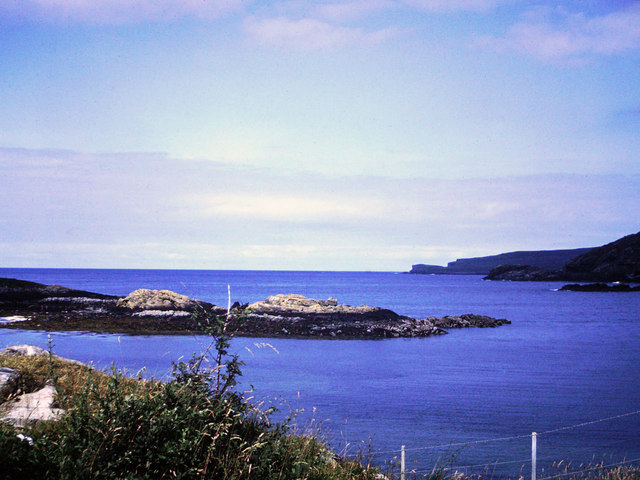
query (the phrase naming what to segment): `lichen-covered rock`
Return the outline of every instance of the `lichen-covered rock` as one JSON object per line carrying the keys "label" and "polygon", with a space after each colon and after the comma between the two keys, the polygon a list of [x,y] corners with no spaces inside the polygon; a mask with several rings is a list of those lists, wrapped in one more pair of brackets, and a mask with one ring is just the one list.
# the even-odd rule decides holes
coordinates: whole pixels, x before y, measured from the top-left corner
{"label": "lichen-covered rock", "polygon": [[265,300],[251,304],[247,308],[248,312],[259,313],[281,312],[294,313],[321,313],[325,314],[342,313],[369,313],[382,310],[381,308],[365,306],[356,307],[347,305],[338,305],[338,301],[334,298],[330,297],[326,300],[319,300],[308,298],[302,295],[296,294],[280,294],[267,297]]}
{"label": "lichen-covered rock", "polygon": [[191,299],[187,296],[167,290],[138,289],[131,293],[126,297],[122,298],[117,301],[117,306],[134,310],[176,310],[180,311],[191,310],[198,306],[200,302]]}

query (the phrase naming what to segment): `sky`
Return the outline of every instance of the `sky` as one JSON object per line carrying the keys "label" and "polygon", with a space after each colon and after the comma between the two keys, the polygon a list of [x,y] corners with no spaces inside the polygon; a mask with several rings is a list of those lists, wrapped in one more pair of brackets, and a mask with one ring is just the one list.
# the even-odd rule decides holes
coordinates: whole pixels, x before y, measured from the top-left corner
{"label": "sky", "polygon": [[599,246],[640,230],[640,1],[418,0],[274,0],[2,0],[0,10],[0,267],[257,269],[408,271],[413,263],[444,264],[455,259],[513,251]]}

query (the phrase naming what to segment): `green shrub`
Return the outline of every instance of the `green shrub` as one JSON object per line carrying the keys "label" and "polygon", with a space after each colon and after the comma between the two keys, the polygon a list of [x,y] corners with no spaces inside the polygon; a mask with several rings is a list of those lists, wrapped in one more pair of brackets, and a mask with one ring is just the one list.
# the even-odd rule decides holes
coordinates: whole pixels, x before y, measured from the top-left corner
{"label": "green shrub", "polygon": [[[357,479],[374,479],[375,472],[357,463],[337,458],[314,437],[291,435],[287,424],[271,424],[269,413],[257,410],[233,390],[242,365],[236,356],[228,355],[229,337],[224,319],[205,318],[213,339],[211,349],[215,366],[211,369],[202,368],[205,356],[195,357],[189,362],[174,365],[174,379],[168,382],[129,378],[114,369],[110,375],[85,366],[68,363],[52,356],[0,358],[0,364],[21,370],[25,391],[40,388],[52,373],[59,392],[57,403],[67,411],[59,421],[34,423],[20,432],[0,423],[0,478],[9,480],[37,478],[69,480],[102,479],[214,479],[218,480]],[[18,432],[29,436],[34,445],[17,437]]]}

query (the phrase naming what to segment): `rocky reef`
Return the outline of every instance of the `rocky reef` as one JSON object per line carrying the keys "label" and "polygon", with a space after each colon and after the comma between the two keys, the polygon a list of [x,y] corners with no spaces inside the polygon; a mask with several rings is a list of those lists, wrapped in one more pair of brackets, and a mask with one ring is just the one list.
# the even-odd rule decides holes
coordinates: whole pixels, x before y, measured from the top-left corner
{"label": "rocky reef", "polygon": [[617,283],[613,284],[599,283],[591,283],[589,284],[567,284],[560,288],[561,291],[595,292],[640,292],[640,286],[631,286],[627,284],[621,284]]}
{"label": "rocky reef", "polygon": [[[9,328],[62,331],[89,331],[137,334],[189,334],[203,330],[196,313],[206,313],[209,317],[227,315],[226,309],[167,290],[137,290],[122,298],[12,279],[0,279],[0,328]],[[234,335],[249,336],[316,338],[347,338],[370,339],[402,337],[422,337],[445,334],[448,328],[483,327],[494,327],[510,323],[508,320],[470,314],[438,318],[434,317],[419,319],[404,316],[380,307],[339,305],[337,299],[317,300],[294,294],[286,295],[280,294],[249,305],[235,304],[228,316],[228,331]]]}
{"label": "rocky reef", "polygon": [[494,327],[510,323],[508,320],[469,314],[460,316],[434,317],[419,319],[400,315],[390,310],[378,307],[341,305],[335,299],[317,300],[294,294],[285,295],[280,294],[250,305],[236,309],[232,313],[232,328],[241,335],[253,335],[258,331],[260,335],[293,337],[340,338],[372,338],[422,337],[446,334],[445,328],[484,327]]}

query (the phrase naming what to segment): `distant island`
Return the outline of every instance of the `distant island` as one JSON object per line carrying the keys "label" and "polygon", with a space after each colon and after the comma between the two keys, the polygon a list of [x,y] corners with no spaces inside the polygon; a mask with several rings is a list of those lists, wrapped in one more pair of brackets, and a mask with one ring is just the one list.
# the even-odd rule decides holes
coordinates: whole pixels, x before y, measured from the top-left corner
{"label": "distant island", "polygon": [[601,284],[596,286],[583,287],[572,285],[564,290],[595,291],[638,291],[637,288],[614,287],[608,288],[600,283],[623,282],[640,283],[640,231],[599,247],[564,250],[534,251],[519,251],[484,257],[459,259],[445,266],[415,264],[409,273],[418,274],[466,274],[485,275],[484,280],[597,282]]}

